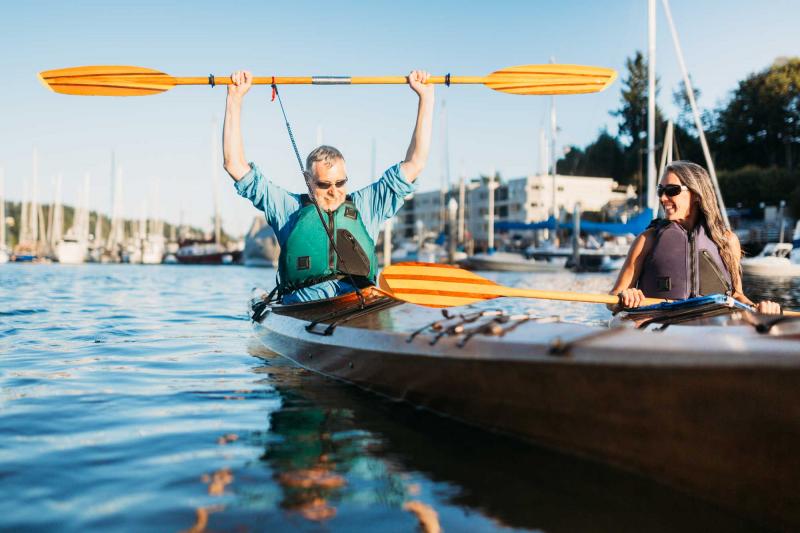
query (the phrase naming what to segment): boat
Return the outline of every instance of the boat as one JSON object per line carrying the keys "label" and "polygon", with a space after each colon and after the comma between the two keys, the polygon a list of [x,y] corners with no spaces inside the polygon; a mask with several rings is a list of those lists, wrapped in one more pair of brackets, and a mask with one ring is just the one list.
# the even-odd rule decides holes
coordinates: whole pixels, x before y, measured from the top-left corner
{"label": "boat", "polygon": [[498,251],[490,253],[478,253],[468,257],[459,263],[461,265],[471,270],[498,271],[525,272],[544,272],[563,271],[565,267],[566,257],[560,258],[554,258],[550,260],[544,259],[527,258],[521,253]]}
{"label": "boat", "polygon": [[197,264],[212,265],[232,264],[238,262],[241,257],[241,250],[229,250],[221,244],[213,240],[208,241],[202,240],[187,239],[181,242],[180,246],[174,256],[180,264]]}
{"label": "boat", "polygon": [[[581,271],[610,272],[620,269],[624,263],[633,239],[625,236],[619,236],[612,239],[600,241],[590,234],[587,238],[586,244],[579,247],[577,253],[579,263],[576,269]],[[575,261],[576,252],[574,247],[561,247],[557,248],[546,245],[541,247],[529,246],[525,251],[525,256],[540,261],[562,261],[562,265],[567,268],[576,268]]]}
{"label": "boat", "polygon": [[768,319],[741,312],[731,302],[704,302],[703,316],[721,315],[693,323],[654,324],[672,314],[661,308],[604,327],[562,322],[553,317],[511,313],[490,302],[441,310],[399,302],[374,286],[361,292],[315,302],[283,305],[269,301],[265,291],[255,292],[249,309],[254,332],[265,347],[307,369],[396,400],[400,400],[465,423],[626,470],[719,505],[769,526],[800,528],[800,362],[800,320],[786,317]]}
{"label": "boat", "polygon": [[0,265],[9,262],[10,258],[10,252],[6,244],[6,219],[5,210],[4,187],[4,176],[3,169],[0,167]]}
{"label": "boat", "polygon": [[[450,263],[450,256],[448,248],[433,241],[427,240],[420,246],[412,242],[406,241],[401,242],[397,248],[391,254],[391,263],[415,261],[430,263]],[[453,260],[459,264],[467,259],[467,254],[460,250],[456,250],[453,255]]]}
{"label": "boat", "polygon": [[88,246],[86,241],[80,239],[72,233],[68,233],[57,243],[55,254],[58,262],[62,264],[84,264],[88,255]]}
{"label": "boat", "polygon": [[141,264],[161,264],[164,259],[165,251],[165,240],[163,234],[157,233],[147,233],[147,238],[142,240]]}
{"label": "boat", "polygon": [[253,221],[249,230],[245,237],[245,242],[243,254],[243,261],[245,266],[252,267],[262,267],[277,268],[277,263],[280,251],[276,235],[263,216],[256,216]]}
{"label": "boat", "polygon": [[741,263],[743,271],[747,274],[759,276],[787,276],[789,277],[800,276],[800,253],[796,252],[793,255],[793,247],[792,243],[768,243],[758,255],[754,257],[742,259]]}

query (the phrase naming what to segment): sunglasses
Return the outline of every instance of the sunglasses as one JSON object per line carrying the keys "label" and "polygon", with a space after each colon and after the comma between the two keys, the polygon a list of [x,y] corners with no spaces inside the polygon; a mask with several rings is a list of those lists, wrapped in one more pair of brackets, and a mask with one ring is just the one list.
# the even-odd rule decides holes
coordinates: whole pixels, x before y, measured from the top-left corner
{"label": "sunglasses", "polygon": [[331,186],[335,186],[337,188],[341,188],[345,186],[349,178],[345,178],[334,183],[330,182],[326,182],[316,181],[315,184],[316,188],[324,190],[328,190]]}
{"label": "sunglasses", "polygon": [[683,185],[673,184],[669,184],[667,185],[658,185],[656,190],[657,194],[657,197],[661,197],[663,195],[670,197],[674,197],[678,195],[683,191],[689,190],[687,186]]}

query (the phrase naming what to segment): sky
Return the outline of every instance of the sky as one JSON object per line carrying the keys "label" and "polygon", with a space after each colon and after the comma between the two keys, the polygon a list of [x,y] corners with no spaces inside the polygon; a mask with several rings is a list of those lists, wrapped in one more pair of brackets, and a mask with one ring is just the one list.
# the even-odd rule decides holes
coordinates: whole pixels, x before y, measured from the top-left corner
{"label": "sky", "polygon": [[[243,68],[261,76],[358,75],[404,75],[416,67],[438,75],[485,75],[507,66],[556,62],[612,67],[625,77],[625,59],[647,48],[647,0],[466,2],[462,1],[227,1],[4,1],[0,2],[0,118],[0,167],[4,170],[6,199],[21,200],[24,179],[32,175],[33,150],[38,152],[39,198],[47,203],[53,196],[55,175],[63,175],[63,202],[77,205],[85,173],[91,176],[90,208],[111,212],[111,151],[123,172],[124,215],[139,218],[146,207],[152,215],[158,190],[158,217],[210,228],[213,209],[213,175],[216,171],[223,226],[229,233],[242,234],[258,210],[236,194],[229,176],[212,165],[212,146],[219,150],[226,88],[178,87],[162,94],[144,97],[83,97],[55,94],[40,86],[38,71],[84,65],[132,65],[152,68],[177,76],[226,75]],[[795,0],[672,0],[671,8],[691,78],[701,93],[700,108],[715,108],[727,99],[739,80],[770,65],[778,56],[800,56],[796,25],[800,17],[800,3]],[[478,85],[437,87],[437,113],[429,162],[418,181],[418,191],[439,188],[445,169],[443,122],[438,112],[446,101],[451,180],[497,171],[506,179],[536,172],[539,167],[539,132],[548,122],[549,97],[508,95]],[[372,169],[374,143],[376,175],[404,157],[414,124],[417,98],[407,86],[284,86],[280,92],[303,158],[320,140],[344,152],[353,190],[375,180]],[[278,184],[297,193],[304,187],[277,102],[271,102],[268,86],[252,88],[243,107],[243,131],[246,157]],[[608,113],[620,106],[620,80],[600,94],[557,97],[558,147],[589,144],[603,128],[615,135],[618,121]],[[681,77],[664,13],[658,1],[656,66],[661,86],[658,104],[675,117],[672,94]]]}

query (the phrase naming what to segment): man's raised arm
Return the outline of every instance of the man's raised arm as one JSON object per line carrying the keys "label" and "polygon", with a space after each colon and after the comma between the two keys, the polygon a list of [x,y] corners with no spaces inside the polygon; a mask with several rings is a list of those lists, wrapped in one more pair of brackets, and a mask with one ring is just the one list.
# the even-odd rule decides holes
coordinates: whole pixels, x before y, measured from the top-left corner
{"label": "man's raised arm", "polygon": [[224,168],[235,181],[241,180],[250,169],[244,154],[240,123],[243,98],[252,85],[252,74],[248,71],[236,71],[231,76],[233,83],[228,85],[225,115],[223,129],[223,148]]}
{"label": "man's raised arm", "polygon": [[408,79],[409,86],[418,94],[419,98],[417,117],[414,131],[405,159],[401,164],[401,168],[406,178],[412,183],[419,176],[427,161],[431,143],[434,100],[434,85],[426,83],[430,76],[429,72],[415,70],[409,74]]}

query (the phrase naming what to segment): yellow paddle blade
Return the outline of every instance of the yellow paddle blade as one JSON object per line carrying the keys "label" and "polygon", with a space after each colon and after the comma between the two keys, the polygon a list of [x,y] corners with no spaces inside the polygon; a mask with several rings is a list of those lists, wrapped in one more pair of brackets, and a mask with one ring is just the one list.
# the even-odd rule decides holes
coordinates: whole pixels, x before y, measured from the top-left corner
{"label": "yellow paddle blade", "polygon": [[[386,267],[380,274],[378,280],[379,287],[385,292],[397,299],[429,307],[446,307],[464,305],[504,296],[605,304],[615,304],[619,301],[617,296],[606,294],[514,288],[500,285],[475,273],[454,266],[428,263],[400,263]],[[665,300],[654,298],[644,298],[642,305],[651,305],[665,302]]]}
{"label": "yellow paddle blade", "polygon": [[505,288],[485,278],[466,270],[453,266],[440,264],[408,262],[390,265],[379,274],[377,286],[397,299],[416,304],[431,307],[447,307],[465,305],[502,296]]}
{"label": "yellow paddle blade", "polygon": [[43,84],[56,93],[75,95],[106,96],[140,96],[160,93],[171,89],[175,84],[175,78],[167,74],[148,68],[132,66],[86,66],[44,71],[38,74]]}
{"label": "yellow paddle blade", "polygon": [[551,64],[525,65],[505,68],[488,75],[484,83],[487,87],[503,92],[522,95],[550,95],[579,94],[599,92],[608,87],[616,78],[617,74],[615,70],[608,68],[577,65]]}

